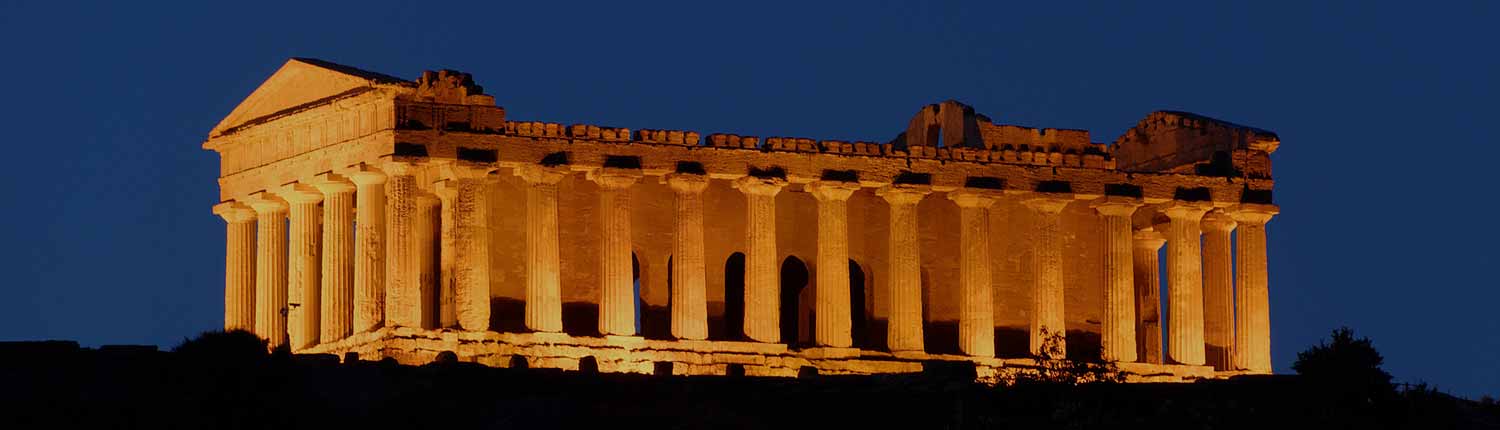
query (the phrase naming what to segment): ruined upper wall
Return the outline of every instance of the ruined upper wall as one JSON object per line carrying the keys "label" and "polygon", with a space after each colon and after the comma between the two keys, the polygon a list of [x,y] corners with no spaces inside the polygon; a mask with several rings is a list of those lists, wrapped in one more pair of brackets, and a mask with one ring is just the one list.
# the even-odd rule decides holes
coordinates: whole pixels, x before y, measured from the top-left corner
{"label": "ruined upper wall", "polygon": [[1185,112],[1159,111],[1151,114],[1121,136],[1112,147],[1119,169],[1134,172],[1170,172],[1212,176],[1271,178],[1270,154],[1279,146],[1279,137],[1273,132]]}
{"label": "ruined upper wall", "polygon": [[[418,80],[394,82],[377,74],[313,60],[294,60],[269,79],[209,136],[203,147],[222,153],[221,190],[228,195],[299,180],[311,169],[313,174],[354,164],[378,162],[382,157],[415,155],[480,162],[539,162],[533,151],[573,152],[608,151],[614,155],[649,154],[642,163],[675,162],[665,158],[722,160],[740,170],[709,173],[745,174],[740,166],[783,167],[789,173],[817,178],[825,168],[845,172],[861,171],[861,182],[890,181],[904,171],[965,183],[958,175],[1003,179],[1006,189],[1029,190],[1036,184],[1073,181],[1126,184],[1171,183],[1193,184],[1218,176],[1239,176],[1253,180],[1221,195],[1230,202],[1246,190],[1268,193],[1257,202],[1269,202],[1269,155],[1277,143],[1273,133],[1179,112],[1155,112],[1110,147],[1090,142],[1088,131],[1001,125],[954,100],[922,107],[896,138],[886,143],[701,133],[687,130],[637,129],[546,122],[508,121],[504,110],[467,74],[451,71],[425,72]],[[354,85],[301,85],[297,82],[339,82]],[[261,169],[272,165],[301,166],[297,169]],[[1154,179],[1139,173],[1158,173],[1175,177]],[[1103,184],[1092,184],[1079,189],[1102,189]],[[1174,196],[1170,189],[1154,195]],[[264,100],[289,101],[268,104]]]}
{"label": "ruined upper wall", "polygon": [[976,113],[972,107],[953,100],[949,100],[941,103],[928,105],[919,110],[909,123],[907,130],[897,136],[891,143],[896,149],[907,150],[911,147],[969,148],[994,151],[1003,150],[1068,154],[1095,154],[1107,156],[1108,152],[1105,146],[1091,143],[1087,130],[1078,130],[1047,128],[1036,128],[1013,125],[994,124],[988,116]]}

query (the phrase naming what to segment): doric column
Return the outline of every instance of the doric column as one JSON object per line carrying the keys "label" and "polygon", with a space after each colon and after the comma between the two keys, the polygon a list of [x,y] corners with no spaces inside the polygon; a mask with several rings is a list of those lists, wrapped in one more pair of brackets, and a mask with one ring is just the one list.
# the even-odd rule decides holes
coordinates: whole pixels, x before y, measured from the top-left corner
{"label": "doric column", "polygon": [[352,334],[354,283],[354,256],[353,214],[355,187],[345,179],[332,175],[323,175],[313,184],[323,193],[323,244],[321,266],[322,270],[320,292],[320,342],[327,343],[343,339]]}
{"label": "doric column", "polygon": [[388,176],[386,188],[386,273],[385,326],[421,327],[420,310],[420,297],[416,234],[417,197],[419,193],[413,165],[403,162],[387,162],[383,166]]}
{"label": "doric column", "polygon": [[855,182],[818,181],[806,185],[805,190],[817,200],[818,213],[817,248],[816,265],[818,269],[815,287],[815,340],[817,345],[843,348],[852,347],[850,296],[848,261],[849,249],[847,219],[847,201],[860,186]]}
{"label": "doric column", "polygon": [[525,310],[525,324],[528,329],[539,332],[562,332],[562,303],[560,281],[560,273],[558,207],[558,183],[572,173],[565,166],[553,167],[538,165],[526,165],[516,168],[514,173],[527,183],[527,209],[526,224],[527,276]]}
{"label": "doric column", "polygon": [[289,262],[290,266],[288,315],[289,339],[292,350],[296,351],[316,345],[319,338],[321,299],[320,293],[321,271],[321,208],[322,194],[314,187],[304,184],[291,184],[283,187],[279,194],[290,206]]}
{"label": "doric column", "polygon": [[1205,203],[1200,204],[1181,202],[1172,202],[1160,208],[1161,213],[1169,218],[1167,237],[1168,241],[1168,350],[1168,361],[1177,364],[1202,365],[1205,361],[1203,326],[1202,278],[1200,243],[1200,222],[1203,216],[1211,207]]}
{"label": "doric column", "polygon": [[352,321],[354,333],[369,332],[381,326],[384,322],[386,253],[385,242],[385,223],[386,201],[385,185],[387,178],[384,173],[367,165],[362,164],[353,167],[346,176],[356,184],[356,201],[353,314]]}
{"label": "doric column", "polygon": [[1270,347],[1266,225],[1280,210],[1274,205],[1242,204],[1229,209],[1229,215],[1238,223],[1237,244],[1235,258],[1238,264],[1236,298],[1236,347],[1234,351],[1234,368],[1269,374],[1272,370]]}
{"label": "doric column", "polygon": [[485,331],[489,329],[490,315],[489,243],[490,233],[487,217],[486,172],[482,169],[451,165],[444,168],[445,180],[436,183],[436,190],[443,200],[443,219],[451,220],[452,230],[445,233],[451,236],[445,238],[452,243],[453,260],[448,274],[451,278],[455,309],[454,317],[461,328],[468,331]]}
{"label": "doric column", "polygon": [[600,304],[599,329],[603,335],[636,336],[635,319],[635,296],[632,263],[631,204],[631,188],[641,177],[639,170],[629,169],[602,168],[589,173],[590,178],[599,185],[599,211],[602,225],[603,239],[600,257]]}
{"label": "doric column", "polygon": [[1143,363],[1163,364],[1160,301],[1160,273],[1158,252],[1166,242],[1164,234],[1147,227],[1134,233],[1133,239],[1134,281],[1137,313],[1136,330],[1139,358]]}
{"label": "doric column", "polygon": [[1103,292],[1104,304],[1101,339],[1101,356],[1106,361],[1132,362],[1137,360],[1134,264],[1132,259],[1133,243],[1131,224],[1131,216],[1140,205],[1136,200],[1117,197],[1107,197],[1094,203],[1093,207],[1099,214],[1103,223],[1103,235],[1102,266],[1105,283]]}
{"label": "doric column", "polygon": [[779,287],[779,270],[777,258],[775,197],[787,183],[784,179],[752,177],[748,176],[739,179],[734,185],[747,197],[745,286],[744,333],[751,340],[768,343],[780,342]]}
{"label": "doric column", "polygon": [[226,222],[226,242],[224,327],[225,331],[240,329],[254,331],[255,325],[256,273],[256,213],[244,204],[233,202],[225,202],[213,206],[213,213],[223,218]]}
{"label": "doric column", "polygon": [[888,348],[894,352],[924,352],[920,256],[920,246],[917,227],[917,204],[931,191],[928,186],[898,184],[881,188],[877,194],[889,203],[888,280],[890,303],[890,314],[888,318]]}
{"label": "doric column", "polygon": [[1236,226],[1236,222],[1221,210],[1215,210],[1202,217],[1201,226],[1203,231],[1202,252],[1203,276],[1204,281],[1203,314],[1205,340],[1205,363],[1212,366],[1217,370],[1230,370],[1230,358],[1236,346],[1234,339],[1234,316],[1232,252],[1230,235]]}
{"label": "doric column", "polygon": [[[1062,240],[1060,228],[1060,213],[1072,199],[1054,196],[1038,196],[1024,200],[1023,204],[1030,208],[1035,218],[1034,236],[1032,243],[1033,303],[1030,326],[1030,352],[1034,355],[1048,355],[1052,358],[1062,358],[1066,356],[1066,331],[1064,301],[1064,287],[1062,266]],[[1056,349],[1046,348],[1049,338],[1056,339]]]}
{"label": "doric column", "polygon": [[674,229],[671,276],[672,280],[670,302],[672,335],[680,339],[706,339],[708,332],[706,294],[706,276],[702,193],[707,188],[709,181],[706,175],[674,173],[666,176],[665,181],[675,194]]}
{"label": "doric column", "polygon": [[994,353],[993,283],[991,268],[989,230],[989,213],[998,196],[998,191],[966,188],[951,192],[947,196],[960,207],[959,285],[959,345],[962,352],[971,356],[992,357]]}
{"label": "doric column", "polygon": [[257,215],[256,302],[256,314],[255,333],[269,341],[268,346],[273,349],[287,344],[287,332],[286,311],[288,299],[287,242],[286,227],[288,206],[282,199],[262,192],[251,196],[249,203]]}
{"label": "doric column", "polygon": [[441,201],[432,193],[422,192],[417,196],[416,207],[416,221],[415,225],[416,257],[418,268],[418,282],[421,328],[439,328],[439,304],[438,300],[439,274],[438,236],[441,207]]}

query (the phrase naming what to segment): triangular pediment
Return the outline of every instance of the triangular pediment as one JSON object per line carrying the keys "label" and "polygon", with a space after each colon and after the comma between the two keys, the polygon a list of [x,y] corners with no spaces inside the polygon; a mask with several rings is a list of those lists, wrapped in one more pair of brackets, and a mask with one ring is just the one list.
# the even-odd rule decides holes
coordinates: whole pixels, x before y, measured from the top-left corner
{"label": "triangular pediment", "polygon": [[337,95],[382,84],[400,84],[406,82],[402,79],[315,59],[295,58],[289,60],[266,80],[215,126],[209,137],[217,136],[233,128],[287,111]]}

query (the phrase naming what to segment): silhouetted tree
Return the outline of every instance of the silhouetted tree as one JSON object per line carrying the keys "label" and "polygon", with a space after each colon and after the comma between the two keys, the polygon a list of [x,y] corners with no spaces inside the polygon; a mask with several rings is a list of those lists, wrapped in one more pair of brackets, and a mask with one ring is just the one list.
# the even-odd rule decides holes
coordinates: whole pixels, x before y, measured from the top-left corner
{"label": "silhouetted tree", "polygon": [[1374,348],[1371,339],[1364,337],[1356,338],[1349,327],[1341,327],[1331,332],[1331,339],[1327,342],[1322,342],[1300,353],[1292,367],[1299,374],[1315,382],[1336,384],[1352,388],[1360,388],[1373,392],[1387,392],[1392,390],[1390,374],[1381,369],[1384,357]]}

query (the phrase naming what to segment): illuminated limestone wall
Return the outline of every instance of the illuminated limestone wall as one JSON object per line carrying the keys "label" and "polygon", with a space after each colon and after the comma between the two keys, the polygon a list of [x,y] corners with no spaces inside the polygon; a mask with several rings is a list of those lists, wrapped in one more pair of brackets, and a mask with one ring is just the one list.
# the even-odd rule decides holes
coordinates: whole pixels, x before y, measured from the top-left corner
{"label": "illuminated limestone wall", "polygon": [[[428,72],[415,82],[310,59],[293,59],[210,132],[204,147],[221,154],[221,202],[214,210],[229,223],[226,250],[226,327],[248,327],[279,343],[288,337],[265,331],[287,326],[269,306],[286,306],[298,332],[290,337],[299,351],[372,351],[414,360],[441,346],[490,349],[465,355],[475,360],[504,352],[546,354],[511,342],[573,345],[578,351],[644,344],[617,339],[597,344],[601,331],[652,340],[648,349],[717,373],[733,353],[762,357],[759,371],[775,374],[803,365],[869,374],[899,368],[832,360],[967,360],[994,369],[1006,365],[990,356],[1026,358],[1042,348],[1039,330],[1064,331],[1069,358],[1111,357],[1141,373],[1200,374],[1205,363],[1220,372],[1269,372],[1263,225],[1272,215],[1269,155],[1279,144],[1271,133],[1184,113],[1154,112],[1112,146],[1090,143],[1088,131],[1004,126],[953,100],[920,108],[905,130],[885,144],[512,121],[466,73]],[[328,232],[317,238],[291,238],[308,260],[333,245],[349,246],[356,258],[330,259],[354,268],[297,264],[289,274],[258,252],[251,208],[277,208],[290,200],[329,210],[325,219],[358,220],[352,229],[292,229]],[[1161,254],[1168,263],[1165,313],[1183,315],[1174,325],[1146,324],[1133,295],[1105,296],[1106,284],[1129,285],[1132,246],[1108,246],[1108,224],[1119,233],[1169,232]],[[1201,247],[1184,244],[1206,214],[1252,226],[1234,253],[1249,264],[1237,272],[1221,260],[1199,265]],[[683,311],[673,320],[673,251],[702,248],[702,304],[707,316]],[[824,301],[826,308],[849,313],[818,335],[817,279],[831,270],[848,277],[850,301]],[[980,202],[989,258],[966,264],[964,250],[976,236],[963,236],[959,201]],[[969,286],[988,290],[992,332],[959,329],[986,309],[961,287],[964,264],[988,267],[988,281]],[[1134,329],[1156,326],[1176,345],[1171,351],[1143,351]],[[638,279],[640,307],[601,307],[622,285],[628,278]],[[318,193],[348,192],[355,188],[356,208],[316,203]],[[838,248],[853,263],[819,267],[819,253]],[[416,344],[391,337],[395,328],[432,331]],[[472,345],[444,333],[531,333],[541,337],[462,336]],[[702,228],[702,243],[678,242],[678,228]],[[846,232],[819,232],[824,216],[840,217]],[[673,339],[673,325],[689,334],[706,325],[706,340]],[[673,189],[667,177],[687,178],[707,186]],[[615,354],[623,367],[648,365],[646,358]],[[842,211],[821,212],[819,197],[843,202]],[[702,207],[678,205],[679,192],[695,193]],[[581,354],[541,359],[578,366]],[[813,184],[848,190],[814,197]],[[708,356],[674,356],[665,350],[698,351]],[[852,331],[852,349],[835,333]],[[258,290],[290,283],[293,291]],[[1215,259],[1231,251],[1212,246]],[[794,358],[766,365],[769,356]],[[600,321],[606,312],[626,319]]]}

